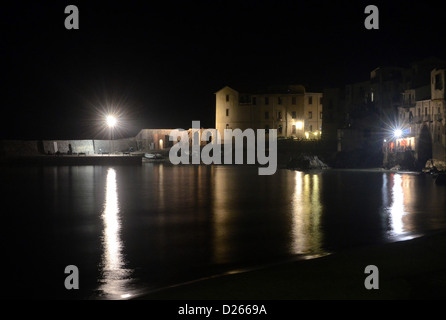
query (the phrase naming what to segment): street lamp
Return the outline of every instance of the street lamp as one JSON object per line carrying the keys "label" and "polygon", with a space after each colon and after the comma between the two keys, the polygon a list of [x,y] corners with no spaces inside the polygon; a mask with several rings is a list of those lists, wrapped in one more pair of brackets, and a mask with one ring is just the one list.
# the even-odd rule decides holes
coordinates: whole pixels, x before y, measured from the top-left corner
{"label": "street lamp", "polygon": [[115,116],[111,115],[107,115],[106,118],[106,122],[109,128],[113,128],[117,123],[117,120]]}
{"label": "street lamp", "polygon": [[117,119],[115,116],[111,115],[107,115],[106,118],[106,123],[110,130],[110,155],[112,151],[112,143],[113,137],[112,135],[113,129],[116,125],[117,123]]}
{"label": "street lamp", "polygon": [[402,136],[403,132],[401,129],[395,129],[394,132],[394,137],[398,139],[399,138]]}

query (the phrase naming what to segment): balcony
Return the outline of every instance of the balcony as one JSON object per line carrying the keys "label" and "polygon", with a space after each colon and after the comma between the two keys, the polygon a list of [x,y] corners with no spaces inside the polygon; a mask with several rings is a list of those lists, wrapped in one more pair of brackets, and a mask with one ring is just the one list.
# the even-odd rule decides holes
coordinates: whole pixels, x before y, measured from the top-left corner
{"label": "balcony", "polygon": [[432,122],[433,120],[432,121],[432,116],[430,115],[426,115],[422,116],[423,120],[421,121],[426,122]]}
{"label": "balcony", "polygon": [[413,108],[416,106],[416,102],[414,101],[404,101],[401,103],[401,107],[406,108],[408,109]]}

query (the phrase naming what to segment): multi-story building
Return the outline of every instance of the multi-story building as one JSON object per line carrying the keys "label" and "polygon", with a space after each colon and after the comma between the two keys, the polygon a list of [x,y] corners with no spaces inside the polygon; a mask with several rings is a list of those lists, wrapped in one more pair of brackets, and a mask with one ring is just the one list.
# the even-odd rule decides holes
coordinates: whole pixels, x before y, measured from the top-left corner
{"label": "multi-story building", "polygon": [[266,91],[243,93],[227,86],[216,92],[216,128],[220,133],[223,139],[224,129],[234,129],[238,128],[244,130],[249,128],[257,129],[277,129],[278,137],[288,138],[309,139],[319,139],[321,135],[322,123],[322,93],[307,93],[302,85],[290,85],[286,86],[269,87]]}
{"label": "multi-story building", "polygon": [[[359,149],[376,150],[381,150],[380,141],[386,138],[387,132],[399,122],[398,113],[399,107],[407,108],[415,105],[417,101],[426,101],[431,100],[431,85],[429,81],[431,72],[434,68],[444,65],[444,61],[433,57],[415,62],[408,68],[394,67],[379,67],[371,71],[369,80],[351,84],[339,89],[325,89],[324,95],[326,111],[324,117],[323,139],[337,146],[337,151],[351,151]],[[424,105],[420,107],[420,113]]]}
{"label": "multi-story building", "polygon": [[442,161],[446,161],[446,136],[444,120],[446,115],[445,94],[445,68],[436,68],[431,71],[429,90],[430,88],[430,92],[426,93],[426,86],[413,89],[406,90],[403,95],[403,101],[401,105],[398,109],[399,119],[398,124],[401,136],[398,136],[386,142],[386,150],[391,153],[403,153],[407,151],[414,151],[414,157],[420,166],[424,166],[427,160],[432,159]]}

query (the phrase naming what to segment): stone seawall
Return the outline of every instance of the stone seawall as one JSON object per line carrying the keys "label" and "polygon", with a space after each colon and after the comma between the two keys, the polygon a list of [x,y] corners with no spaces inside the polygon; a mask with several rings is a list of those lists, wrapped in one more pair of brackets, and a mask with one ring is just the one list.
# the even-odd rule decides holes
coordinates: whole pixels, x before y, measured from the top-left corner
{"label": "stone seawall", "polygon": [[105,153],[126,152],[132,150],[137,151],[137,144],[135,138],[125,138],[127,139],[105,140],[4,140],[0,141],[0,156],[30,156],[42,154],[55,154],[58,152],[63,154],[67,154],[69,150],[69,145],[71,145],[72,151],[74,154],[83,153],[90,155]]}
{"label": "stone seawall", "polygon": [[39,156],[10,156],[0,157],[0,165],[15,166],[30,165],[34,166],[35,165],[51,166],[58,165],[106,165],[110,166],[117,165],[142,165],[142,155],[112,156],[105,155],[103,156],[80,156],[74,155],[70,156],[66,155],[62,156],[48,155],[41,155]]}

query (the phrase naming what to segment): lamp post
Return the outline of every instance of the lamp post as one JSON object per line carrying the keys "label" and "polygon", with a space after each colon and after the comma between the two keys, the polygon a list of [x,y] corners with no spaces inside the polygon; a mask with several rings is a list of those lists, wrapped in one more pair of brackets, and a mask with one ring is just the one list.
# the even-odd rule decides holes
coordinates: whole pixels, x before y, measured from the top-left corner
{"label": "lamp post", "polygon": [[113,138],[112,135],[113,129],[117,123],[117,120],[115,116],[111,115],[107,115],[106,120],[107,126],[109,127],[110,131],[110,153],[108,154],[111,154],[112,150],[112,142]]}

